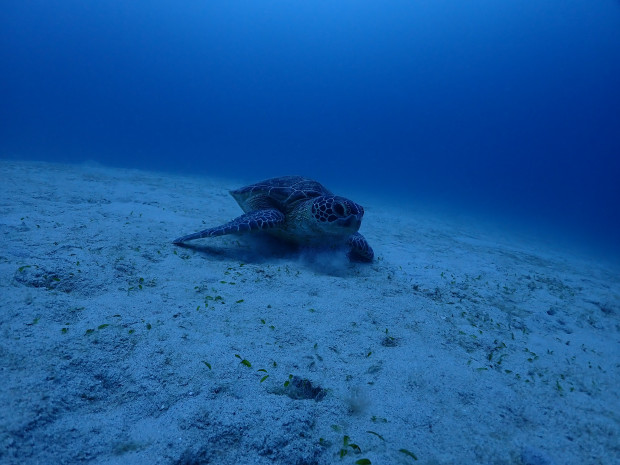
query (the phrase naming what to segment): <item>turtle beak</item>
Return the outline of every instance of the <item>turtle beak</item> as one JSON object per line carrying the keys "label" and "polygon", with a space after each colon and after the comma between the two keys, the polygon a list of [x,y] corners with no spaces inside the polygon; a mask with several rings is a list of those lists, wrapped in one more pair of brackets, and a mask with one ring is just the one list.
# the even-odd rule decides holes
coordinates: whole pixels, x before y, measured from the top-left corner
{"label": "turtle beak", "polygon": [[345,218],[340,218],[342,219],[337,220],[340,227],[341,226],[347,228],[354,228],[356,231],[361,225],[362,214],[354,214],[354,215],[350,215]]}

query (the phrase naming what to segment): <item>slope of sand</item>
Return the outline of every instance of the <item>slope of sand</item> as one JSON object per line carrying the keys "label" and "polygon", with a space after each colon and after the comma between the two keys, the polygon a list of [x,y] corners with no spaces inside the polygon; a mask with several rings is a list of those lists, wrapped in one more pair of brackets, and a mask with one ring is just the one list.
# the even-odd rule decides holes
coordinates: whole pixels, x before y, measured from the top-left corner
{"label": "slope of sand", "polygon": [[408,214],[358,198],[367,211],[362,230],[379,257],[372,265],[350,264],[340,255],[295,253],[256,239],[228,237],[197,241],[194,248],[174,247],[171,239],[236,217],[241,211],[226,191],[238,183],[95,167],[0,161],[0,358],[0,461],[4,464],[56,463],[189,464],[376,464],[619,464],[620,285],[618,272],[609,266],[552,252],[542,247],[427,215]]}

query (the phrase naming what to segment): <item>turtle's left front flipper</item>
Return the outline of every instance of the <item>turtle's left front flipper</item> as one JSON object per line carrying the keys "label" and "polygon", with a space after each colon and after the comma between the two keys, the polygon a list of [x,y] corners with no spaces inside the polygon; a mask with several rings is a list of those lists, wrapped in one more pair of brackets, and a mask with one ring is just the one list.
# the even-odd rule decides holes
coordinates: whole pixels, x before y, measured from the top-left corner
{"label": "turtle's left front flipper", "polygon": [[348,238],[348,245],[352,248],[348,254],[349,259],[352,261],[368,262],[372,262],[374,257],[374,251],[363,236],[359,233],[355,233]]}
{"label": "turtle's left front flipper", "polygon": [[265,209],[252,211],[238,217],[220,226],[208,229],[181,237],[174,240],[172,244],[181,244],[188,241],[201,238],[218,236],[230,234],[240,234],[279,227],[285,222],[285,215],[276,209]]}

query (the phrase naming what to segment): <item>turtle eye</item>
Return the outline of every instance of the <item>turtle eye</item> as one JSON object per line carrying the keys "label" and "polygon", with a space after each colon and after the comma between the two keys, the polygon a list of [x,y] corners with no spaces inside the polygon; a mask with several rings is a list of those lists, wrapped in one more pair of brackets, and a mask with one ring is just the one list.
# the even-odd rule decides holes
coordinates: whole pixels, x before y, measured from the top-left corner
{"label": "turtle eye", "polygon": [[340,203],[336,203],[333,208],[334,212],[339,216],[341,217],[345,216],[345,210],[344,206]]}

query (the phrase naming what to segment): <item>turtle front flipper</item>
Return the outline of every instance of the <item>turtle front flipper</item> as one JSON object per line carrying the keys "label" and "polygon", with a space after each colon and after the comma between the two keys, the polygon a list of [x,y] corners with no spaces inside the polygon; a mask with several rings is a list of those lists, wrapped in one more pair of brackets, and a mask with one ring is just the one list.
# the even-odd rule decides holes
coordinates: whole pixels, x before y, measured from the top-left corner
{"label": "turtle front flipper", "polygon": [[285,215],[276,209],[265,209],[252,211],[238,217],[220,226],[203,230],[195,233],[180,237],[174,240],[172,244],[181,244],[188,241],[201,238],[219,236],[229,234],[240,234],[279,227],[285,222]]}
{"label": "turtle front flipper", "polygon": [[370,246],[364,237],[360,233],[355,233],[349,237],[347,242],[351,249],[348,254],[349,259],[352,261],[368,262],[372,262],[374,255],[373,249]]}

